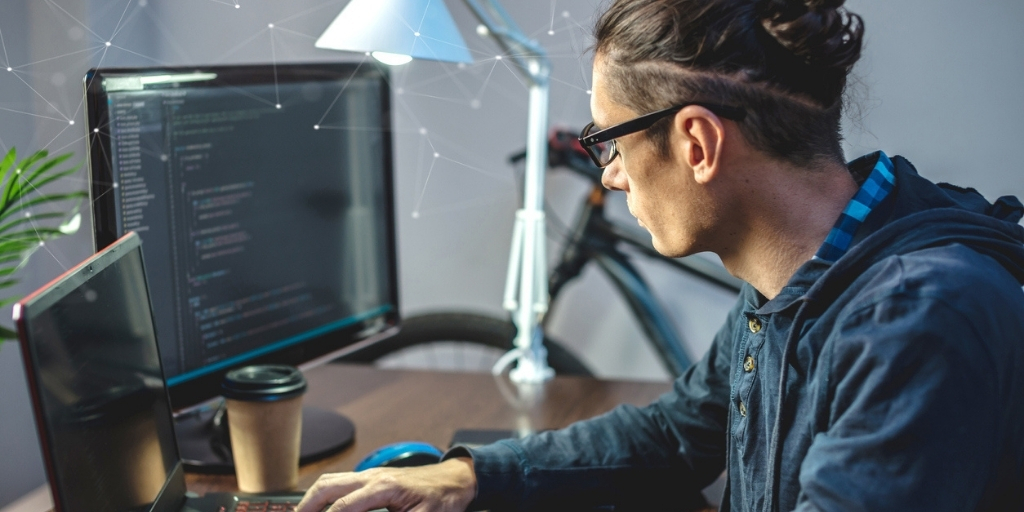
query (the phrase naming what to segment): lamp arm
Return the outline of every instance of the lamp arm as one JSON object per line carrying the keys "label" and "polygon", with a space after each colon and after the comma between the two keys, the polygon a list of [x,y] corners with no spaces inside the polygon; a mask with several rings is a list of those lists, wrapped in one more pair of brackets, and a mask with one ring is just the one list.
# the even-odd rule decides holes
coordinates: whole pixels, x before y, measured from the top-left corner
{"label": "lamp arm", "polygon": [[547,164],[547,143],[550,61],[544,49],[525,35],[496,0],[464,0],[489,33],[509,56],[529,82],[529,102],[526,165],[524,176],[523,208],[517,211],[503,306],[510,311],[517,329],[514,349],[499,361],[491,371],[498,373],[513,360],[518,364],[510,373],[510,378],[518,384],[538,384],[552,377],[553,372],[547,364],[539,318],[547,312],[548,300],[545,242],[545,219],[543,206],[544,180]]}
{"label": "lamp arm", "polygon": [[497,42],[508,56],[512,58],[515,64],[533,85],[547,85],[550,72],[550,62],[547,53],[539,43],[527,37],[503,8],[494,0],[464,0],[481,24],[487,28],[491,37]]}

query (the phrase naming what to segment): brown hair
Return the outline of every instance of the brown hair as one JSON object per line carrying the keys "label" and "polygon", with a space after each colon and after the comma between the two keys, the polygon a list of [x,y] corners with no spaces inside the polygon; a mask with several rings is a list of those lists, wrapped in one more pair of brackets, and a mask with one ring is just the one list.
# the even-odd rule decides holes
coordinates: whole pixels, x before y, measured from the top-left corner
{"label": "brown hair", "polygon": [[[742,134],[756,148],[773,156],[805,166],[821,159],[843,161],[840,126],[847,75],[861,54],[863,19],[842,7],[846,0],[616,0],[599,20],[595,29],[596,54],[607,60],[612,95],[617,102],[643,113],[688,101],[703,101],[740,106],[747,110],[747,118],[738,124]],[[668,121],[662,121],[647,132],[666,155],[668,153]]]}

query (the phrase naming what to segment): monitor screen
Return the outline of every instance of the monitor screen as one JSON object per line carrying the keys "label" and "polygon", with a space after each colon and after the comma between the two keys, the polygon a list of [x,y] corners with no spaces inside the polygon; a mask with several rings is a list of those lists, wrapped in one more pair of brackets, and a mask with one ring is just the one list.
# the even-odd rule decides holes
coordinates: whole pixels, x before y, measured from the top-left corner
{"label": "monitor screen", "polygon": [[132,235],[80,265],[14,306],[43,447],[47,455],[47,467],[57,510],[67,512],[102,510],[114,512],[143,509],[155,500],[178,461],[167,395],[162,377],[138,239]]}
{"label": "monitor screen", "polygon": [[96,247],[100,249],[130,230],[142,237],[162,361],[174,408],[181,409],[217,396],[224,373],[233,367],[264,362],[300,365],[363,345],[398,324],[398,303],[393,205],[389,90],[384,72],[373,64],[325,64],[93,70],[85,77],[90,138],[90,174]]}

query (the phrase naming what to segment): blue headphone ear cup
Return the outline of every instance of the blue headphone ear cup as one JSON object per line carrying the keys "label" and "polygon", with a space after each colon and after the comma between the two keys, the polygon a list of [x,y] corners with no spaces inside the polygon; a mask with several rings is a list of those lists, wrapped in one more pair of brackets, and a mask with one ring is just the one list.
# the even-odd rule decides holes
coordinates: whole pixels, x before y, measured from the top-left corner
{"label": "blue headphone ear cup", "polygon": [[443,452],[431,444],[420,442],[400,442],[384,446],[372,452],[362,459],[355,467],[356,472],[377,467],[405,467],[425,465],[439,462]]}

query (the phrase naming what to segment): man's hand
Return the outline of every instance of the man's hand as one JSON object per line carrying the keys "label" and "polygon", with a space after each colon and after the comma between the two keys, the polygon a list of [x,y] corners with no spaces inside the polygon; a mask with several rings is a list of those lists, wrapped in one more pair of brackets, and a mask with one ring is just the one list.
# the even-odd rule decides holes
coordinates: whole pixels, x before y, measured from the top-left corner
{"label": "man's hand", "polygon": [[299,504],[296,512],[319,512],[329,505],[328,512],[365,512],[376,509],[387,508],[392,511],[415,512],[463,512],[476,495],[476,479],[471,458],[454,458],[435,465],[405,468],[377,468],[355,473],[343,473],[323,474],[309,489]]}

